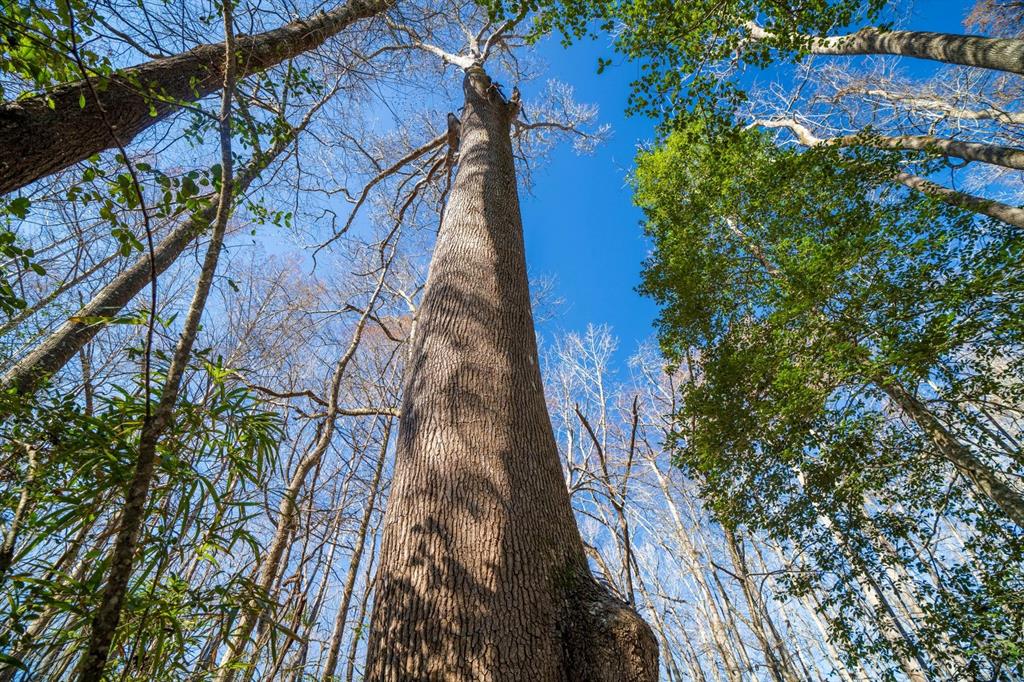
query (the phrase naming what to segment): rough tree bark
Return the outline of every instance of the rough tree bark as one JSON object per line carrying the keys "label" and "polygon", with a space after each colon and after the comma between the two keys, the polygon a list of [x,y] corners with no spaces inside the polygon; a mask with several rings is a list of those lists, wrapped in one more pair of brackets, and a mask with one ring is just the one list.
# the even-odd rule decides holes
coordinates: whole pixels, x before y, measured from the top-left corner
{"label": "rough tree bark", "polygon": [[[223,67],[224,43],[202,45],[183,53],[149,62],[120,71],[111,77],[93,78],[93,87],[83,80],[61,85],[42,95],[0,104],[0,195],[8,193],[103,151],[127,144],[140,133],[179,109],[182,103],[196,101],[220,89],[224,81]],[[317,47],[356,21],[379,14],[390,6],[392,0],[349,0],[331,11],[297,20],[273,30],[251,36],[237,36],[236,47],[239,79],[264,70]]]}
{"label": "rough tree bark", "polygon": [[631,609],[599,586],[591,576],[563,478],[542,387],[529,299],[521,221],[510,135],[516,105],[507,103],[481,67],[471,65],[465,74],[459,169],[442,222],[420,311],[402,405],[393,487],[386,514],[369,643],[366,679],[377,682],[409,679],[648,682],[657,679],[657,643],[649,626]]}

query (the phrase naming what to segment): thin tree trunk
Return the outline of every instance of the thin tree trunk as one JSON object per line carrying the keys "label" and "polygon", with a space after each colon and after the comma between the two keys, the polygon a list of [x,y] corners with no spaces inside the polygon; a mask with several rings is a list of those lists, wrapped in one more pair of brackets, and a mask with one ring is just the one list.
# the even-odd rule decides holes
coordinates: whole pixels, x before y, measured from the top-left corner
{"label": "thin tree trunk", "polygon": [[[196,101],[220,89],[224,80],[224,43],[202,45],[175,56],[154,60],[119,72],[111,77],[92,76],[93,88],[83,80],[59,86],[45,94],[0,105],[0,195],[8,193],[105,150],[129,143],[135,136],[179,109],[182,104]],[[381,13],[390,6],[392,0],[349,0],[331,11],[298,20],[262,34],[236,37],[236,51],[240,56],[237,78],[245,78],[317,47],[356,21]]]}
{"label": "thin tree trunk", "polygon": [[[903,31],[886,31],[870,26],[853,34],[828,37],[804,36],[807,49],[811,54],[844,56],[882,54],[905,56],[953,64],[1024,74],[1024,40],[931,32]],[[769,39],[775,36],[751,22],[747,27],[753,40]]]}
{"label": "thin tree trunk", "polygon": [[[910,173],[900,172],[890,176],[893,181],[961,209],[990,217],[1020,228],[1024,228],[1024,208],[1018,207],[955,190]],[[807,127],[792,118],[755,120],[753,125],[769,128],[786,128],[796,137],[800,144],[810,147],[835,145],[840,146],[859,143],[873,145],[872,138],[864,136],[848,136],[840,138],[820,138]],[[993,149],[1001,150],[1000,158],[1005,162],[1019,161],[1020,149],[1002,147]],[[874,140],[889,140],[889,143],[878,143],[873,146],[895,148],[912,148],[896,146],[898,138],[874,138]],[[966,143],[958,143],[957,150],[967,155]],[[980,150],[974,149],[976,160],[985,160]],[[953,150],[949,145],[954,141],[946,140],[946,150]]]}
{"label": "thin tree trunk", "polygon": [[[816,510],[818,523],[828,530],[833,540],[850,565],[851,572],[875,618],[875,623],[903,671],[912,682],[928,682],[929,678],[928,672],[930,668],[917,643],[906,630],[898,617],[884,592],[862,558],[850,544],[842,530],[827,513]],[[801,485],[805,485],[805,478],[801,472],[796,472],[796,476]]]}
{"label": "thin tree trunk", "polygon": [[945,426],[914,396],[891,377],[875,377],[874,382],[895,404],[923,430],[940,454],[967,478],[975,489],[994,503],[1004,515],[1020,527],[1024,529],[1024,495],[1014,489],[953,436]]}
{"label": "thin tree trunk", "polygon": [[146,411],[141,430],[138,452],[132,479],[126,491],[121,519],[111,556],[109,573],[102,591],[100,603],[92,619],[88,647],[81,660],[77,673],[79,682],[100,682],[103,676],[111,644],[120,621],[122,603],[127,590],[156,465],[158,441],[172,421],[179,391],[198,331],[218,263],[234,194],[230,125],[232,92],[234,84],[233,16],[228,2],[223,8],[224,26],[227,47],[224,51],[224,77],[219,125],[222,177],[214,227],[180,337],[173,353],[162,392],[154,410],[150,411],[148,393]]}
{"label": "thin tree trunk", "polygon": [[[826,654],[826,661],[831,663],[834,671],[845,682],[861,682],[871,679],[864,668],[861,660],[856,661],[856,670],[849,669],[842,655],[836,648],[829,634],[829,624],[823,619],[830,618],[825,607],[818,598],[816,591],[811,590],[798,596],[799,602],[808,615],[821,637],[819,641]],[[761,571],[765,573],[774,590],[778,590],[778,584],[769,574],[770,568],[759,546],[754,543],[753,547],[759,563]],[[770,547],[781,566],[787,566],[789,561],[778,546]],[[799,566],[803,568],[806,564],[800,562]]]}
{"label": "thin tree trunk", "polygon": [[894,180],[910,188],[928,195],[954,206],[999,220],[1019,228],[1024,228],[1024,208],[1017,207],[1001,202],[987,199],[949,188],[916,175],[901,172],[894,176]]}
{"label": "thin tree trunk", "polygon": [[[736,609],[728,592],[722,584],[717,572],[713,567],[709,572],[716,589],[715,593],[719,595],[722,602],[722,608],[728,627],[729,639],[737,653],[743,665],[743,669],[747,675],[753,675],[753,666],[744,640],[735,619]],[[711,561],[710,550],[704,542],[704,551]]]}
{"label": "thin tree trunk", "polygon": [[736,576],[745,598],[750,616],[750,626],[762,647],[767,665],[776,682],[796,682],[801,679],[792,667],[789,655],[781,641],[770,638],[766,621],[770,620],[762,598],[750,577],[740,541],[729,528],[724,528],[725,539]]}
{"label": "thin tree trunk", "polygon": [[[269,670],[263,671],[261,679],[271,680],[278,679],[278,673],[281,671],[291,647],[299,639],[291,633],[297,633],[302,624],[306,603],[304,581],[300,580],[295,586],[295,591],[288,600],[294,602],[292,617],[288,630],[283,632],[284,642],[279,648],[279,652]],[[255,671],[255,666],[251,666],[246,672],[246,682],[250,681]],[[267,633],[272,637],[276,635],[278,628],[268,628]]]}
{"label": "thin tree trunk", "polygon": [[827,138],[821,143],[826,146],[846,147],[862,145],[882,149],[931,152],[968,161],[986,163],[1012,169],[1020,170],[1024,169],[1024,149],[1014,147],[937,137],[932,135],[907,135],[887,136],[863,133]]}
{"label": "thin tree trunk", "polygon": [[459,166],[442,222],[420,311],[402,405],[393,486],[386,514],[368,652],[366,679],[377,682],[413,679],[567,681],[654,681],[657,677],[657,643],[649,627],[628,606],[610,596],[591,576],[568,496],[543,393],[530,305],[510,130],[516,105],[507,103],[481,67],[471,66],[466,71]]}
{"label": "thin tree trunk", "polygon": [[685,678],[676,663],[674,654],[666,634],[668,630],[651,597],[643,581],[638,579],[640,593],[655,624],[655,631],[661,643],[663,655],[662,659],[670,681],[677,680],[681,682]]}
{"label": "thin tree trunk", "polygon": [[[911,587],[916,583],[916,579],[907,568],[897,548],[883,532],[877,530],[872,536],[872,540],[882,551],[896,561],[881,559],[888,581],[897,597],[902,610],[910,623],[920,626],[928,622],[928,614],[919,597],[919,593]],[[937,646],[933,645],[933,652],[937,649],[945,655],[938,663],[944,666],[944,676],[953,680],[971,668],[960,652],[960,647],[950,639],[949,634],[946,630],[939,630],[935,635]],[[922,562],[923,571],[931,578],[931,587],[941,592],[945,587],[942,578],[935,574],[927,562]],[[912,544],[910,537],[904,539],[908,544]]]}
{"label": "thin tree trunk", "polygon": [[653,458],[649,458],[647,463],[655,476],[674,525],[677,542],[690,568],[691,576],[699,587],[705,604],[713,641],[720,654],[730,682],[742,682],[743,676],[742,668],[733,650],[729,633],[722,616],[712,588],[707,579],[697,550],[684,524],[678,508],[674,501],[668,479],[664,475]]}
{"label": "thin tree trunk", "polygon": [[335,672],[351,601],[366,540],[366,536],[374,510],[381,477],[387,457],[387,451],[393,422],[389,418],[385,423],[380,453],[370,485],[370,489],[356,538],[356,543],[352,552],[340,602],[329,642],[328,656],[323,669],[322,680],[326,682],[336,679]]}
{"label": "thin tree trunk", "polygon": [[[611,524],[605,523],[615,538],[621,565],[620,575],[623,581],[622,593],[630,605],[635,607],[635,594],[632,567],[632,545],[630,527],[625,507],[627,490],[634,456],[636,432],[639,418],[637,402],[634,398],[632,415],[631,440],[621,484],[617,489],[613,483],[609,470],[605,439],[599,439],[588,421],[577,405],[574,410],[580,422],[588,433],[597,451],[600,468],[599,478],[605,487],[607,499],[613,510],[616,520],[616,527],[612,529]],[[598,380],[600,393],[602,433],[606,433],[603,387],[599,373]]]}
{"label": "thin tree trunk", "polygon": [[352,682],[359,648],[359,642],[363,636],[369,600],[374,590],[375,578],[375,570],[374,559],[378,556],[377,550],[381,520],[379,521],[371,533],[372,539],[370,551],[370,561],[364,574],[364,587],[356,617],[357,621],[357,626],[354,634],[351,638],[346,664],[345,682]]}
{"label": "thin tree trunk", "polygon": [[[809,664],[805,657],[801,652],[801,648],[798,641],[792,649],[793,659],[798,666],[800,671],[802,671],[804,679],[812,679],[810,670],[813,663]],[[787,612],[786,606],[784,601],[779,601],[779,607],[780,615],[787,631],[791,633],[795,633],[795,629],[793,623]]]}
{"label": "thin tree trunk", "polygon": [[[117,317],[133,298],[150,283],[153,270],[159,275],[168,269],[191,243],[208,229],[220,210],[220,199],[216,199],[207,207],[191,217],[171,232],[154,248],[152,265],[149,254],[144,254],[132,265],[120,273],[75,314],[6,372],[0,380],[0,388],[16,395],[0,400],[0,420],[17,408],[21,401],[17,396],[26,397],[35,393],[54,373],[58,371],[107,324],[109,319]],[[300,124],[264,154],[252,160],[234,181],[235,195],[243,193],[269,163],[286,149],[308,121],[311,110]]]}
{"label": "thin tree trunk", "polygon": [[827,626],[822,617],[825,612],[825,608],[818,599],[815,593],[811,592],[809,596],[803,597],[801,601],[804,608],[808,611],[817,631],[821,636],[821,641],[833,666],[834,670],[840,678],[847,682],[862,682],[870,679],[859,660],[856,671],[851,671],[847,668],[842,656],[836,648],[829,634]]}
{"label": "thin tree trunk", "polygon": [[[292,527],[297,514],[297,499],[310,471],[319,464],[331,443],[334,434],[337,419],[343,412],[338,404],[342,378],[360,343],[366,323],[372,314],[385,284],[391,262],[390,258],[382,269],[374,290],[356,325],[350,343],[336,365],[332,376],[327,412],[322,430],[314,445],[301,459],[293,472],[279,504],[275,530],[265,556],[258,569],[257,589],[268,595],[278,576],[282,558],[288,545]],[[252,602],[244,608],[238,625],[228,639],[227,647],[218,665],[215,677],[216,682],[232,682],[236,671],[236,661],[243,651],[263,609],[260,603]]]}
{"label": "thin tree trunk", "polygon": [[6,579],[8,571],[13,561],[21,527],[30,511],[32,491],[38,471],[38,448],[34,445],[18,443],[15,446],[27,452],[27,465],[26,476],[20,492],[18,501],[9,525],[3,536],[3,540],[0,546],[0,587],[2,587]]}

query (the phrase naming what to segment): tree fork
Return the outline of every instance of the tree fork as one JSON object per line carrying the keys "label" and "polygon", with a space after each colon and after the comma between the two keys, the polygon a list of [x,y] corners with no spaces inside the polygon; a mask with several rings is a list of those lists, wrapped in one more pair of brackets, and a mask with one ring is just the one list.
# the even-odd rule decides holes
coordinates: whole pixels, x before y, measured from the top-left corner
{"label": "tree fork", "polygon": [[510,133],[516,109],[478,65],[466,68],[458,170],[438,236],[406,376],[392,490],[386,513],[369,643],[366,679],[379,682],[415,679],[622,682],[652,682],[658,678],[657,645],[652,631],[632,608],[612,596],[592,578],[572,511],[543,394],[528,291],[522,230]]}

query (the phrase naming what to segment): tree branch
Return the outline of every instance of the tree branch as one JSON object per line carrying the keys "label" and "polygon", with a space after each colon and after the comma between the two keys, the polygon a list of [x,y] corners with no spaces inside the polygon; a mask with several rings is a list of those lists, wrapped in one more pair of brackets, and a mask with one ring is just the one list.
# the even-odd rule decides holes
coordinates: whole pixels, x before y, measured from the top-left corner
{"label": "tree branch", "polygon": [[[885,31],[875,27],[869,27],[852,34],[827,37],[805,35],[797,37],[811,54],[851,56],[855,55],[884,54],[906,56],[952,64],[956,64],[1020,74],[1024,74],[1024,40],[929,32],[899,31]],[[756,41],[773,41],[778,39],[777,35],[766,30],[754,22],[746,22],[749,39]]]}
{"label": "tree branch", "polygon": [[[994,218],[1020,228],[1024,228],[1024,209],[993,200],[987,199],[945,187],[937,183],[906,172],[902,172],[893,176],[893,180],[905,186],[933,197],[951,205]],[[793,119],[773,119],[756,121],[750,126],[787,129],[794,135],[799,143],[809,147],[835,144],[834,140],[820,138],[805,126]]]}

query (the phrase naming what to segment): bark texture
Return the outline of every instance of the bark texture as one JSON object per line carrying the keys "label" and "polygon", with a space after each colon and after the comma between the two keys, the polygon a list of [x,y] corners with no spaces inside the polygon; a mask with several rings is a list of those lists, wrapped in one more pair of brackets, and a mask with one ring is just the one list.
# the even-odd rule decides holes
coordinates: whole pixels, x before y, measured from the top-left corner
{"label": "bark texture", "polygon": [[962,159],[966,161],[975,161],[997,165],[1012,169],[1024,170],[1024,149],[1006,146],[943,138],[929,135],[915,135],[885,136],[858,134],[830,139],[824,143],[839,146],[852,146],[863,144],[884,149],[888,149],[929,152]]}
{"label": "bark texture", "polygon": [[479,66],[467,69],[459,168],[443,218],[420,311],[402,407],[393,486],[386,512],[365,678],[376,682],[405,680],[651,682],[657,679],[657,643],[649,627],[635,612],[596,583],[591,576],[563,478],[542,387],[530,306],[520,212],[509,129],[515,112]]}
{"label": "bark texture", "polygon": [[[84,80],[58,86],[46,94],[0,104],[0,194],[6,194],[103,151],[127,144],[140,133],[179,109],[182,102],[194,102],[220,89],[223,83],[224,43],[203,45],[174,56],[155,60],[123,70],[110,77],[92,77],[92,87]],[[252,36],[240,36],[236,38],[238,79],[256,73],[317,47],[356,21],[376,15],[390,6],[392,0],[349,0],[345,4],[325,13],[292,22],[276,29]]]}
{"label": "bark texture", "polygon": [[1024,74],[1024,40],[927,32],[897,31],[885,31],[870,27],[849,36],[834,37],[813,41],[811,51],[816,54],[849,55],[884,54],[906,56],[948,63],[996,70],[1020,74]]}
{"label": "bark texture", "polygon": [[[872,26],[852,34],[827,37],[806,37],[807,51],[813,54],[828,55],[860,55],[883,54],[904,56],[1020,74],[1024,73],[1024,40],[1009,38],[991,38],[982,36],[914,31],[887,31]],[[772,39],[775,35],[750,22],[747,26],[752,40]]]}

